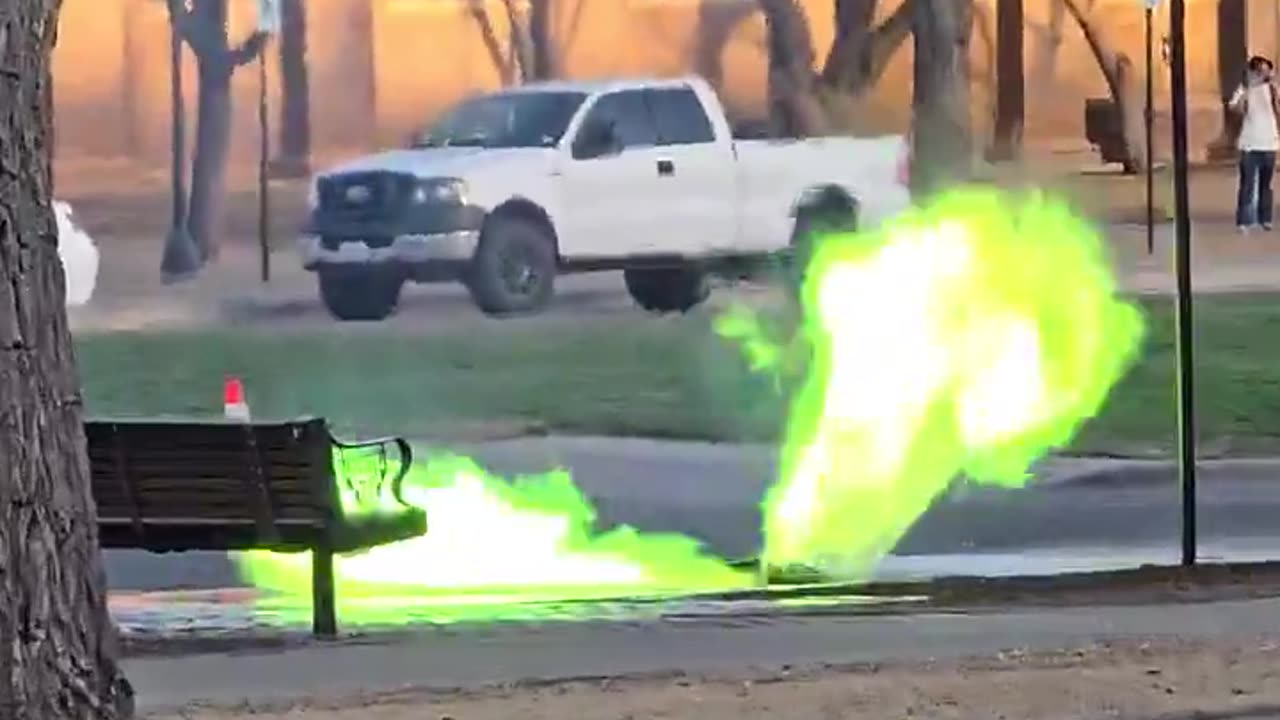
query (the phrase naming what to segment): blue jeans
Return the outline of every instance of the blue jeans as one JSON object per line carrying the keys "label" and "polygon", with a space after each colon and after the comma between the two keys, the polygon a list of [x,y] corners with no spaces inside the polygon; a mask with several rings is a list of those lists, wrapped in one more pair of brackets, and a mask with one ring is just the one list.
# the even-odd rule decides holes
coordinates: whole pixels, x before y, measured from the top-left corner
{"label": "blue jeans", "polygon": [[1241,151],[1239,155],[1239,178],[1236,214],[1236,222],[1238,226],[1245,227],[1256,224],[1271,225],[1273,212],[1273,197],[1272,182],[1276,161],[1276,151]]}

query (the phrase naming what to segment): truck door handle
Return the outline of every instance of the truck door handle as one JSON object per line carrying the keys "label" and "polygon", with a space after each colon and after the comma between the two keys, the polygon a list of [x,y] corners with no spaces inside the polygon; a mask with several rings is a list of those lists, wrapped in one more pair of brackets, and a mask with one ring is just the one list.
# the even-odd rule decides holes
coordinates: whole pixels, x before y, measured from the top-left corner
{"label": "truck door handle", "polygon": [[657,171],[659,176],[665,177],[674,175],[675,169],[673,161],[666,159],[659,159],[657,162]]}

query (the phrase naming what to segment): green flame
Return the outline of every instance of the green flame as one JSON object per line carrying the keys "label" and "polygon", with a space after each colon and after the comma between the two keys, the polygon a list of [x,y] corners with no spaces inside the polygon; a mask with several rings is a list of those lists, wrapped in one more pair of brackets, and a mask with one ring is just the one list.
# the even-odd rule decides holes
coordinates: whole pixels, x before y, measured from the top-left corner
{"label": "green flame", "polygon": [[[345,623],[394,622],[409,605],[424,604],[424,616],[436,621],[470,618],[488,619],[510,605],[629,596],[653,596],[728,589],[749,585],[752,577],[705,553],[697,541],[674,534],[643,534],[625,525],[598,534],[594,529],[595,511],[564,471],[506,479],[492,475],[468,458],[441,454],[413,467],[404,482],[404,500],[426,512],[428,532],[419,537],[336,558],[337,594]],[[270,604],[301,614],[310,595],[310,555],[251,552],[238,557],[242,573],[250,583],[275,595]],[[339,468],[358,478],[376,477],[375,459],[343,463]],[[382,497],[380,505],[384,512],[394,511],[395,501]],[[354,502],[349,493],[343,503]]]}
{"label": "green flame", "polygon": [[[801,294],[803,318],[792,340],[782,343],[758,314],[740,308],[718,318],[717,332],[740,343],[752,368],[780,377],[799,373],[803,379],[791,400],[778,480],[765,498],[764,558],[773,568],[805,564],[848,579],[864,578],[956,477],[1009,486],[1021,485],[1033,460],[1069,441],[1079,425],[1099,410],[1109,391],[1135,357],[1144,328],[1137,308],[1119,300],[1098,233],[1060,202],[1036,193],[1014,197],[983,190],[955,191],[874,231],[818,237]],[[682,536],[646,534],[625,527],[597,534],[594,510],[563,471],[505,481],[464,458],[440,455],[414,468],[406,482],[407,499],[428,514],[427,535],[337,559],[336,573],[344,622],[400,619],[404,601],[474,609],[449,617],[484,617],[505,603],[710,591],[749,586],[754,578],[705,553],[698,543]],[[241,568],[253,584],[294,602],[309,598],[309,558],[258,552],[241,556]]]}
{"label": "green flame", "polygon": [[1030,464],[1050,449],[1065,445],[1082,423],[1100,409],[1110,389],[1136,357],[1144,328],[1137,307],[1119,300],[1099,233],[1062,203],[1037,193],[1012,198],[987,190],[958,190],[873,232],[829,235],[816,244],[803,290],[804,322],[799,339],[810,351],[806,379],[792,402],[778,481],[765,500],[765,557],[771,565],[806,564],[848,577],[864,577],[957,476],[1013,487],[1025,482]]}

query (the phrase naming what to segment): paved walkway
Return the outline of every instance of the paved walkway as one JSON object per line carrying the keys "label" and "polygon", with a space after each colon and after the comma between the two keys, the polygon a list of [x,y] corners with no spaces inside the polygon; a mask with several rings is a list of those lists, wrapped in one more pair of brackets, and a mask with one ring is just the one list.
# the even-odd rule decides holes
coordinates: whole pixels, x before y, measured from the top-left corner
{"label": "paved walkway", "polygon": [[[882,570],[882,576],[895,578],[961,574],[1049,573],[1175,561],[1181,502],[1173,464],[1153,461],[1055,458],[1042,463],[1030,488],[1015,491],[959,486],[934,505],[907,535]],[[649,532],[676,532],[697,538],[723,558],[751,557],[760,546],[760,501],[774,476],[774,453],[766,447],[627,439],[553,437],[510,440],[455,448],[474,455],[499,474],[510,475],[567,466],[578,486],[595,506],[602,526],[627,524]],[[1207,556],[1238,561],[1280,558],[1280,461],[1228,460],[1201,464],[1200,529]],[[219,588],[240,584],[228,559],[218,552],[160,556],[130,551],[112,551],[107,554],[108,573],[115,589]]]}
{"label": "paved walkway", "polygon": [[314,646],[277,653],[199,656],[182,658],[136,659],[124,663],[144,712],[166,709],[197,701],[222,703],[267,702],[305,696],[319,700],[332,695],[422,687],[467,687],[532,679],[563,679],[674,671],[713,672],[821,664],[948,658],[993,654],[1005,650],[1046,650],[1083,646],[1104,638],[1177,637],[1195,639],[1247,638],[1277,631],[1280,599],[1215,604],[1072,609],[973,615],[935,614],[897,616],[757,618],[731,623],[693,619],[621,625],[572,624],[428,631],[396,644],[341,644]]}

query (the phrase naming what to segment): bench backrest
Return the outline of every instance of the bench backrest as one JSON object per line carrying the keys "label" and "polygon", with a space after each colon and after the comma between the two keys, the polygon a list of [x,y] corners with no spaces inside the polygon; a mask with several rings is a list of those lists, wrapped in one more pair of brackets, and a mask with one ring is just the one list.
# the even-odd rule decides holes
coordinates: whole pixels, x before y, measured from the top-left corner
{"label": "bench backrest", "polygon": [[236,549],[250,547],[302,549],[332,525],[338,508],[331,453],[332,439],[324,420],[312,419],[291,422],[240,424],[216,422],[94,421],[85,423],[93,489],[103,546],[161,549]]}

